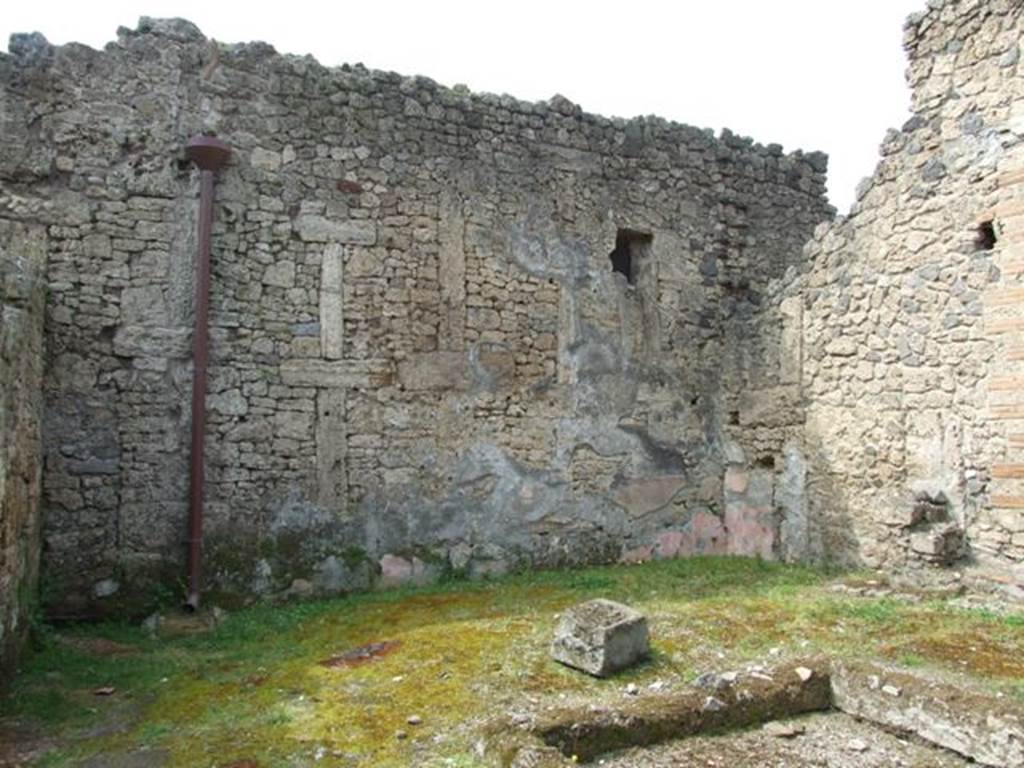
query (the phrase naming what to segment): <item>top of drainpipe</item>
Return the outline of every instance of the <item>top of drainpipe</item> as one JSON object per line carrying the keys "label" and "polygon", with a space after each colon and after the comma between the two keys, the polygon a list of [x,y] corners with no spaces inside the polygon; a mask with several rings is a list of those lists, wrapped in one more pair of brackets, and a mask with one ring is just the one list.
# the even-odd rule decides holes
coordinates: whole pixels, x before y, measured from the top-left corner
{"label": "top of drainpipe", "polygon": [[215,171],[222,167],[230,157],[231,149],[226,143],[214,137],[200,135],[192,138],[186,146],[185,153],[187,158],[195,163],[202,170]]}

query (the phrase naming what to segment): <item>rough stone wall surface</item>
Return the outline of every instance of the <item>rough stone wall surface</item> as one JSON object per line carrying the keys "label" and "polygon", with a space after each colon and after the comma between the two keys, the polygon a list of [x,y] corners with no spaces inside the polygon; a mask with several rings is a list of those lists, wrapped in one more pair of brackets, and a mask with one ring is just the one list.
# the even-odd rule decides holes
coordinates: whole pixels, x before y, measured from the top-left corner
{"label": "rough stone wall surface", "polygon": [[781,295],[799,313],[801,380],[806,416],[801,454],[807,462],[805,507],[811,548],[841,562],[896,568],[925,563],[945,565],[961,560],[1013,570],[1024,560],[1024,282],[1024,149],[1024,79],[1019,68],[1022,2],[965,0],[961,2],[930,2],[928,12],[910,17],[905,32],[914,115],[901,129],[886,135],[876,173],[863,184],[851,215],[820,227],[807,249],[807,270]]}
{"label": "rough stone wall surface", "polygon": [[0,221],[0,684],[14,671],[36,607],[40,544],[41,453],[40,427],[42,411],[43,331],[46,249],[45,230],[38,226]]}
{"label": "rough stone wall surface", "polygon": [[[0,218],[49,225],[45,450],[45,572],[58,596],[52,611],[68,616],[138,605],[181,579],[184,554],[197,177],[182,155],[191,134],[214,133],[234,146],[233,162],[219,175],[214,235],[205,572],[209,590],[237,594],[328,592],[433,578],[445,569],[479,576],[526,564],[551,565],[708,552],[781,553],[785,525],[773,497],[798,481],[775,426],[799,424],[780,323],[757,325],[769,282],[801,262],[801,246],[831,211],[824,199],[825,158],[647,118],[628,121],[595,118],[560,96],[536,105],[351,66],[328,70],[309,58],[278,55],[265,44],[218,46],[185,21],[145,20],[99,52],[77,45],[54,47],[37,35],[16,36],[1,64],[6,131],[0,142]],[[630,279],[611,270],[616,242],[632,259]]]}

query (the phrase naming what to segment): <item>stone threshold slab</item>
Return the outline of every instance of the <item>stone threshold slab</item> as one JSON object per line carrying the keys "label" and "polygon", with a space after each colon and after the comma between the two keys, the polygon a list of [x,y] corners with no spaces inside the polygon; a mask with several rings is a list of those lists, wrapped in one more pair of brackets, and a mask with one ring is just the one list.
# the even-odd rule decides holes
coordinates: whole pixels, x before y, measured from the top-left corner
{"label": "stone threshold slab", "polygon": [[787,663],[768,670],[702,676],[697,685],[683,691],[647,694],[615,706],[554,708],[517,722],[502,719],[489,726],[485,745],[489,757],[510,768],[559,768],[589,762],[612,751],[647,746],[699,734],[718,733],[818,711],[837,710],[890,731],[910,735],[984,765],[1002,768],[1024,768],[1024,705],[963,683],[946,681],[919,671],[866,662],[842,662],[817,659]]}
{"label": "stone threshold slab", "polygon": [[868,662],[834,662],[831,671],[832,702],[836,709],[858,718],[870,721],[887,729],[913,735],[969,758],[980,764],[1001,768],[1021,768],[1024,764],[1024,706],[1006,697],[998,696],[971,686],[939,679],[920,672]]}
{"label": "stone threshold slab", "polygon": [[589,762],[603,754],[628,747],[646,746],[695,734],[729,730],[831,708],[831,698],[827,662],[789,663],[764,672],[748,672],[713,677],[712,684],[680,692],[647,694],[615,707],[581,709],[568,708],[545,711],[528,727],[498,724],[488,742],[488,752],[501,765],[516,768],[554,768]]}

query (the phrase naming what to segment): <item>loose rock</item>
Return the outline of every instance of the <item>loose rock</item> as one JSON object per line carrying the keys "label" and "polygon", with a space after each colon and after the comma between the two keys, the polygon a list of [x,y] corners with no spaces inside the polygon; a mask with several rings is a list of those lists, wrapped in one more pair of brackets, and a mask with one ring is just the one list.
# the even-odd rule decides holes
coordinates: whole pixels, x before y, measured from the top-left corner
{"label": "loose rock", "polygon": [[779,738],[793,738],[805,732],[804,727],[797,725],[775,721],[770,721],[763,726],[763,731],[768,735]]}
{"label": "loose rock", "polygon": [[851,751],[860,753],[866,751],[868,748],[868,744],[863,740],[855,738],[847,742],[847,749]]}
{"label": "loose rock", "polygon": [[725,703],[716,697],[710,696],[706,698],[702,708],[705,712],[715,712],[720,711],[726,707]]}

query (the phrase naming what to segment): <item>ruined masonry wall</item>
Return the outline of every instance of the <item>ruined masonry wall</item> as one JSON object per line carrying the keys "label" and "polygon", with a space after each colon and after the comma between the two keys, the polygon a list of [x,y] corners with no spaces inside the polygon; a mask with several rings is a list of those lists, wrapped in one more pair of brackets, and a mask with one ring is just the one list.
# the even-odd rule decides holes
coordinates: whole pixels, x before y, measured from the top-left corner
{"label": "ruined masonry wall", "polygon": [[[279,55],[264,44],[218,46],[186,22],[144,20],[101,51],[17,35],[0,63],[7,121],[0,142],[0,219],[46,222],[49,240],[45,446],[45,571],[58,616],[142,608],[156,596],[178,591],[183,576],[197,176],[182,156],[188,137],[211,131],[234,146],[234,159],[218,180],[214,246],[205,578],[214,597],[338,591],[434,578],[444,571],[482,575],[524,565],[553,565],[710,552],[780,554],[773,492],[783,445],[742,398],[780,382],[779,343],[755,324],[770,280],[801,261],[801,246],[831,211],[824,198],[825,159],[648,118],[623,121],[590,116],[561,96],[536,105],[356,67],[326,69],[310,59]],[[633,281],[612,272],[609,257],[620,229],[632,233]]]}
{"label": "ruined masonry wall", "polygon": [[[1024,399],[1024,288],[1021,249],[1024,245],[1024,88],[1020,60],[1022,3],[1015,1],[929,2],[929,12],[910,18],[905,34],[914,117],[884,140],[879,168],[863,186],[851,216],[821,227],[806,251],[808,270],[786,294],[802,311],[802,390],[807,406],[804,444],[809,465],[807,500],[819,548],[843,562],[898,569],[921,564],[972,563],[1024,585]],[[993,226],[997,242],[986,244],[983,224]]]}
{"label": "ruined masonry wall", "polygon": [[40,545],[41,450],[40,429],[42,410],[43,334],[43,311],[45,292],[45,232],[42,228],[0,221],[0,390],[0,685],[15,670],[36,609]]}

